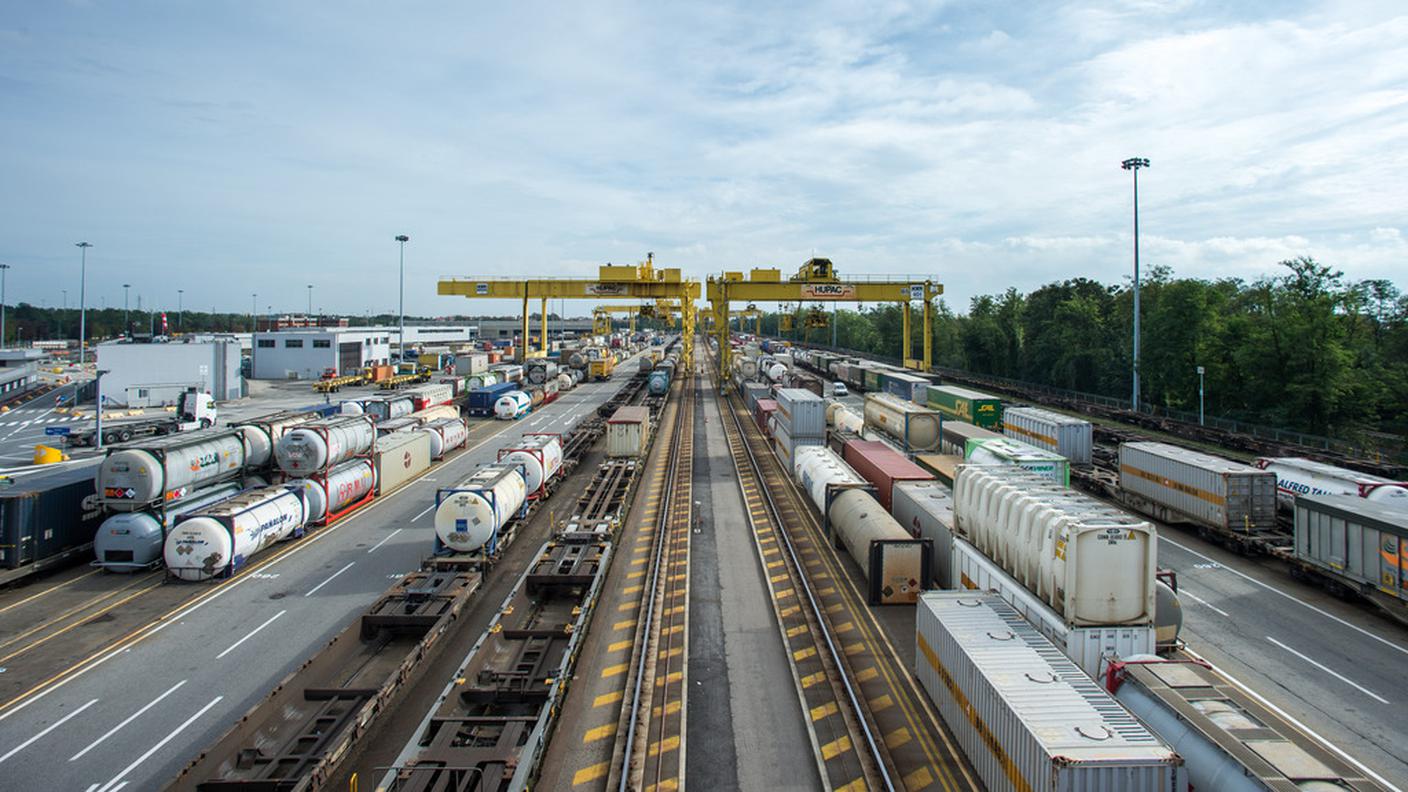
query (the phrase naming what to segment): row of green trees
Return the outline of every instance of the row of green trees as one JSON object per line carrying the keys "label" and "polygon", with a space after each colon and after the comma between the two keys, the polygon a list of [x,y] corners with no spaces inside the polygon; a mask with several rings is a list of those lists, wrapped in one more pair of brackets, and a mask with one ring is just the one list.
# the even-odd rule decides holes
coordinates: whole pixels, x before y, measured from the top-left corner
{"label": "row of green trees", "polygon": [[[1280,263],[1281,273],[1255,280],[1175,278],[1169,268],[1155,267],[1141,283],[1141,390],[1145,403],[1195,412],[1198,408],[1198,366],[1204,367],[1207,414],[1321,434],[1361,437],[1366,431],[1408,435],[1408,298],[1389,280],[1348,281],[1342,273],[1307,257]],[[965,316],[939,302],[934,330],[935,364],[1118,398],[1131,393],[1132,289],[1129,284],[1107,285],[1084,277],[1048,284],[1025,295],[1013,289],[973,298]],[[899,354],[902,329],[899,307],[889,305],[838,313],[835,332],[837,346],[892,358]],[[811,330],[810,341],[830,344],[831,330]],[[777,333],[777,315],[764,317],[764,333]],[[915,350],[919,350],[919,322],[915,320]]]}

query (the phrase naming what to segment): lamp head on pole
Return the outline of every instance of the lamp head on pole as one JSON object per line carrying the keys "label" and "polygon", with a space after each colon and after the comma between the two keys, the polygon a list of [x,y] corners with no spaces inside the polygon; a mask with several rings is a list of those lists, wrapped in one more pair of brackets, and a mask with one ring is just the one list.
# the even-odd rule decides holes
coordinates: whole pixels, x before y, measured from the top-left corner
{"label": "lamp head on pole", "polygon": [[91,244],[84,241],[75,244],[79,247],[84,249],[94,246]]}
{"label": "lamp head on pole", "polygon": [[401,235],[397,235],[394,239],[399,242],[404,243],[409,241],[409,236],[403,234]]}
{"label": "lamp head on pole", "polygon": [[1150,166],[1150,159],[1137,157],[1127,159],[1122,162],[1121,167],[1126,170],[1136,170],[1140,168],[1146,168]]}

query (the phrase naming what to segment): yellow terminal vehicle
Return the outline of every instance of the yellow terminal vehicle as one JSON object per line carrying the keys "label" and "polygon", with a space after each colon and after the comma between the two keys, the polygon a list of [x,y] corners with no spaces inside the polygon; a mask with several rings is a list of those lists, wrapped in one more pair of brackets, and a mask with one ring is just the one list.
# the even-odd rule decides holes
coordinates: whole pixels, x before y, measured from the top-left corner
{"label": "yellow terminal vehicle", "polygon": [[615,356],[608,352],[595,359],[590,360],[588,364],[588,375],[590,379],[600,381],[608,379],[614,371],[616,360]]}

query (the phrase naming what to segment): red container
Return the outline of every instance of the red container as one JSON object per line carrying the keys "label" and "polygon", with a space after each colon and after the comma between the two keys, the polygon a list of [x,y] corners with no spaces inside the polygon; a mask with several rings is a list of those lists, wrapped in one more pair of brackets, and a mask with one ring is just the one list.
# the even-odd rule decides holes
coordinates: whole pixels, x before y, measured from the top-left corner
{"label": "red container", "polygon": [[769,424],[768,420],[777,409],[777,401],[770,399],[758,399],[756,403],[754,416],[755,422],[761,431],[770,436]]}
{"label": "red container", "polygon": [[884,443],[877,441],[853,440],[846,443],[842,455],[844,460],[863,478],[875,486],[880,504],[888,513],[891,509],[892,486],[899,481],[932,480],[934,476]]}
{"label": "red container", "polygon": [[492,351],[487,353],[488,363],[491,364],[496,364],[501,361],[502,357],[500,353],[496,351]]}

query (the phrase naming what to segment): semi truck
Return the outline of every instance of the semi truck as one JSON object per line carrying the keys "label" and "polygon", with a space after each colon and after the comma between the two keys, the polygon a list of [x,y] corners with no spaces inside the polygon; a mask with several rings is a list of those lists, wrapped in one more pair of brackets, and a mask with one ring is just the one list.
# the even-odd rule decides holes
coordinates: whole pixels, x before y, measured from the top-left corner
{"label": "semi truck", "polygon": [[[127,442],[137,438],[166,435],[196,429],[209,428],[215,424],[217,413],[215,401],[210,393],[191,388],[179,395],[174,414],[165,414],[153,417],[110,422],[104,421],[102,427],[102,443],[109,444]],[[95,446],[98,436],[96,424],[72,431],[64,438],[69,447]]]}

